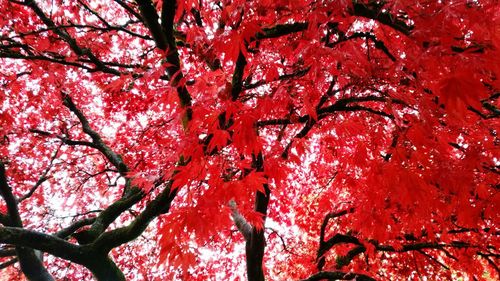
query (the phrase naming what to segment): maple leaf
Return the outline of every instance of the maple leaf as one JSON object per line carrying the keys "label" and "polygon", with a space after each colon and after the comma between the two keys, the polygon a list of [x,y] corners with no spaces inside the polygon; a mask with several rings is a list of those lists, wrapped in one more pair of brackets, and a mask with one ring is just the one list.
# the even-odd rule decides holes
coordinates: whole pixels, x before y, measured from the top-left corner
{"label": "maple leaf", "polygon": [[246,185],[252,190],[258,191],[264,194],[266,193],[265,191],[264,184],[267,184],[268,181],[263,172],[257,172],[253,171],[246,176],[245,175],[244,184]]}
{"label": "maple leaf", "polygon": [[264,227],[264,215],[261,213],[253,211],[247,211],[249,212],[244,212],[244,216],[247,221],[258,231],[263,231]]}
{"label": "maple leaf", "polygon": [[230,139],[230,135],[228,131],[224,130],[217,130],[213,131],[212,136],[213,136],[209,143],[208,148],[209,151],[213,151],[215,149],[219,149],[223,148],[227,144]]}
{"label": "maple leaf", "polygon": [[466,70],[451,75],[445,78],[440,81],[440,95],[448,109],[449,113],[454,115],[463,116],[468,105],[472,106],[475,108],[481,108],[481,99],[486,97],[486,90],[483,85],[475,76],[473,72]]}
{"label": "maple leaf", "polygon": [[266,81],[272,81],[276,80],[279,76],[278,68],[275,66],[271,66],[266,74]]}
{"label": "maple leaf", "polygon": [[241,115],[232,127],[234,131],[233,138],[233,142],[235,146],[243,152],[249,154],[254,153],[258,153],[261,149],[261,143],[256,133],[254,125],[255,119],[249,114],[245,115]]}
{"label": "maple leaf", "polygon": [[136,173],[131,173],[127,174],[132,178],[132,185],[138,186],[139,187],[147,191],[145,192],[148,192],[154,185],[153,181],[157,178],[156,177],[145,175],[140,172]]}

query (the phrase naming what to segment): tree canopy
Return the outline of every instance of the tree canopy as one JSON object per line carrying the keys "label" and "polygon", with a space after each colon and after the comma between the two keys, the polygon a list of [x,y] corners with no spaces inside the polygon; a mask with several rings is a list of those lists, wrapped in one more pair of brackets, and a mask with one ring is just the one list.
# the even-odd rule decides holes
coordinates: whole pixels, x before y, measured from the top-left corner
{"label": "tree canopy", "polygon": [[500,278],[500,137],[500,3],[495,0],[394,1],[360,0],[227,0],[215,1],[193,0],[0,0],[0,279],[17,280],[308,280],[490,280]]}

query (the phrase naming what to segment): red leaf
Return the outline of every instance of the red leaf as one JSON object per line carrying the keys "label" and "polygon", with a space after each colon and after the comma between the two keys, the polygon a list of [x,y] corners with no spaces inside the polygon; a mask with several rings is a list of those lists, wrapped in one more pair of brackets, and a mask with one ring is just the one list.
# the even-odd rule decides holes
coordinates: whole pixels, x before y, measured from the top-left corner
{"label": "red leaf", "polygon": [[264,194],[266,194],[265,187],[264,189],[264,184],[267,184],[268,181],[263,172],[257,172],[253,171],[247,175],[244,180],[246,186],[247,186],[252,190],[258,191]]}
{"label": "red leaf", "polygon": [[304,106],[308,115],[314,120],[317,121],[318,118],[316,109],[314,105],[312,103],[308,97],[307,97],[305,98],[304,99]]}
{"label": "red leaf", "polygon": [[228,131],[224,130],[214,130],[212,134],[213,134],[213,136],[209,143],[208,148],[209,151],[213,151],[215,149],[220,149],[224,147],[230,139],[230,135]]}
{"label": "red leaf", "polygon": [[482,107],[480,100],[487,96],[485,87],[483,85],[475,76],[473,72],[464,69],[463,71],[453,74],[441,80],[440,85],[440,95],[449,113],[454,115],[463,116],[465,113],[467,105],[473,106],[474,108],[479,109]]}
{"label": "red leaf", "polygon": [[264,216],[262,213],[256,212],[252,210],[253,211],[248,211],[243,213],[243,215],[247,221],[249,223],[253,226],[259,231],[262,231],[264,227]]}

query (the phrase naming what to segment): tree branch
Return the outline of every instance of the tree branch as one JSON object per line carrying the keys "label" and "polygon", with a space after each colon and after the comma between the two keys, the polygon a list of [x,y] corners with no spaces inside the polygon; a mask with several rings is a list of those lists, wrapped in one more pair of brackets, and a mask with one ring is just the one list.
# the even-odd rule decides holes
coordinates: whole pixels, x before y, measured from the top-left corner
{"label": "tree branch", "polygon": [[310,69],[310,67],[306,67],[308,68],[299,69],[287,74],[280,75],[276,80],[272,81],[268,81],[262,80],[249,84],[242,84],[244,85],[242,87],[246,90],[253,89],[266,84],[270,82],[288,80],[294,78],[298,78],[302,77],[308,73]]}
{"label": "tree branch", "polygon": [[0,243],[14,245],[39,250],[70,261],[82,264],[86,251],[81,247],[68,242],[63,239],[47,234],[18,227],[0,227]]}
{"label": "tree branch", "polygon": [[[263,269],[263,261],[265,246],[265,238],[263,229],[259,229],[253,226],[250,239],[246,241],[246,246],[245,248],[246,252],[247,276],[249,281],[264,281],[265,279]],[[266,220],[270,194],[271,192],[268,184],[263,184],[263,186],[265,193],[257,191],[255,195],[255,205],[254,210],[263,215],[263,219],[264,225]],[[264,169],[264,159],[262,153],[257,154],[259,155],[252,155],[252,167],[258,172],[262,172]]]}
{"label": "tree branch", "polygon": [[115,153],[110,147],[106,145],[98,133],[91,128],[90,124],[82,112],[75,105],[69,95],[63,93],[63,101],[65,106],[78,117],[82,126],[84,132],[92,138],[92,142],[96,147],[118,170],[121,175],[127,179],[124,195],[125,196],[116,201],[101,212],[92,225],[90,229],[77,233],[73,236],[81,243],[89,243],[94,241],[121,213],[129,208],[142,199],[144,195],[143,191],[136,187],[130,186],[130,180],[127,174],[129,170],[119,154]]}
{"label": "tree branch", "polygon": [[358,38],[363,38],[368,39],[374,43],[375,48],[379,49],[380,50],[388,56],[392,61],[396,61],[396,57],[394,57],[387,47],[384,42],[377,39],[376,36],[368,32],[356,32],[349,36],[340,36],[339,40],[329,43],[326,44],[327,47],[334,47],[334,46],[346,41]]}
{"label": "tree branch", "polygon": [[56,237],[64,239],[76,232],[79,229],[84,226],[93,224],[96,220],[96,216],[91,218],[86,218],[75,222],[69,226],[65,228],[60,230],[54,234]]}
{"label": "tree branch", "polygon": [[[20,263],[23,272],[29,280],[51,281],[55,280],[48,272],[41,261],[36,255],[33,249],[22,247],[24,245],[16,245],[16,253]],[[20,216],[16,199],[13,194],[10,186],[8,185],[4,163],[0,160],[0,194],[6,203],[8,215],[8,225],[11,226],[22,229],[23,224]],[[0,230],[6,227],[0,227]]]}
{"label": "tree branch", "polygon": [[489,255],[484,253],[478,252],[478,255],[486,260],[495,270],[498,276],[499,279],[500,277],[500,268],[495,262]]}
{"label": "tree branch", "polygon": [[92,224],[90,229],[75,233],[74,236],[80,244],[84,244],[91,243],[104,232],[109,225],[121,214],[128,209],[138,202],[144,197],[144,193],[138,188],[134,187],[128,196],[123,197],[112,204],[102,211]]}
{"label": "tree branch", "polygon": [[8,225],[9,223],[9,219],[8,215],[1,213],[0,214],[0,224],[4,225]]}
{"label": "tree branch", "polygon": [[19,203],[31,197],[38,188],[40,186],[48,179],[47,177],[48,173],[52,167],[53,165],[54,160],[56,159],[58,154],[61,147],[61,145],[59,145],[55,152],[53,154],[51,158],[48,166],[43,172],[34,186],[30,189],[28,193],[21,197],[17,200],[18,202]]}
{"label": "tree branch", "polygon": [[[2,50],[0,53],[0,58],[10,58],[14,59],[33,60],[38,60],[47,61],[64,65],[72,66],[76,67],[92,72],[96,71],[96,69],[94,69],[85,65],[80,63],[67,61],[60,59],[53,58],[42,55],[24,55],[18,52],[17,52],[10,50]],[[105,70],[102,72],[106,72]]]}
{"label": "tree branch", "polygon": [[13,265],[18,262],[18,258],[13,258],[9,260],[0,264],[0,270],[3,269],[4,269],[12,265]]}
{"label": "tree branch", "polygon": [[279,24],[273,27],[265,28],[262,29],[262,32],[257,33],[255,37],[257,40],[275,38],[283,36],[302,31],[306,30],[308,27],[308,23],[306,22],[294,22],[296,23],[284,24]]}
{"label": "tree branch", "polygon": [[162,6],[162,23],[160,26],[158,15],[150,0],[137,0],[142,17],[151,33],[151,34],[155,41],[158,48],[167,52],[167,57],[166,59],[169,64],[166,68],[166,72],[170,79],[175,79],[171,82],[174,87],[177,87],[177,92],[182,108],[186,108],[185,120],[188,121],[192,119],[192,111],[190,108],[192,101],[192,99],[185,85],[178,85],[179,81],[182,81],[183,75],[180,69],[180,61],[177,48],[175,42],[174,32],[173,28],[175,15],[177,6],[175,0],[164,0]]}
{"label": "tree branch", "polygon": [[101,153],[117,168],[119,172],[122,176],[126,177],[129,170],[127,166],[124,162],[121,156],[113,151],[110,147],[105,144],[101,137],[97,132],[92,129],[89,122],[85,116],[77,107],[74,103],[71,98],[68,94],[63,92],[63,104],[72,112],[76,115],[80,122],[82,126],[84,132],[92,138],[92,142]]}
{"label": "tree branch", "polygon": [[59,139],[63,143],[70,146],[85,146],[90,147],[96,149],[99,147],[92,142],[86,141],[74,140],[70,139],[65,136],[58,135],[48,132],[37,129],[29,129],[30,132],[38,134],[44,136],[49,137],[53,137],[53,136]]}
{"label": "tree branch", "polygon": [[129,13],[134,16],[138,19],[142,21],[144,21],[143,20],[140,14],[136,12],[133,8],[126,4],[124,1],[120,0],[115,0],[113,1],[119,4],[119,5]]}
{"label": "tree branch", "polygon": [[76,54],[79,56],[86,56],[95,64],[98,69],[105,70],[116,75],[120,75],[120,72],[114,69],[108,67],[92,53],[90,49],[85,48],[83,49],[78,45],[77,41],[68,34],[65,30],[58,28],[56,24],[43,12],[34,0],[29,0],[24,2],[24,5],[30,7],[45,25],[50,28],[53,28],[54,32],[63,40],[67,43],[74,52]]}
{"label": "tree branch", "polygon": [[240,50],[237,58],[232,78],[232,80],[231,97],[233,101],[237,100],[243,88],[243,75],[245,67],[247,63],[245,56],[244,56],[242,51]]}
{"label": "tree branch", "polygon": [[356,0],[352,0],[353,8],[350,12],[354,15],[363,17],[375,20],[383,24],[391,27],[401,32],[406,35],[409,35],[413,29],[413,26],[406,24],[404,21],[397,19],[397,17],[391,14],[381,5],[379,1],[371,1],[368,3],[361,3]]}
{"label": "tree branch", "polygon": [[137,238],[146,228],[150,222],[160,214],[168,212],[172,201],[176,197],[176,192],[171,192],[170,186],[171,188],[172,181],[168,181],[164,189],[155,199],[148,203],[145,209],[127,226],[118,228],[102,234],[95,242],[90,245],[94,250],[107,254],[113,248]]}
{"label": "tree branch", "polygon": [[162,50],[166,50],[168,46],[166,35],[163,33],[162,28],[159,23],[159,18],[155,8],[150,0],[136,0],[139,7],[140,12],[140,16],[145,23],[149,30],[158,48]]}
{"label": "tree branch", "polygon": [[318,249],[316,257],[316,261],[318,270],[322,270],[325,263],[325,253],[335,245],[341,243],[350,243],[358,245],[361,243],[356,238],[340,234],[337,234],[325,241],[326,229],[330,220],[350,213],[354,212],[354,208],[348,209],[336,212],[331,212],[327,214],[324,218],[320,228],[320,236]]}
{"label": "tree branch", "polygon": [[15,249],[13,248],[1,248],[0,251],[0,257],[4,257],[15,256],[16,254]]}
{"label": "tree branch", "polygon": [[247,241],[251,238],[252,228],[252,227],[240,213],[238,210],[236,203],[233,199],[229,201],[229,206],[231,210],[231,215],[235,224],[237,228],[242,234],[246,241]]}

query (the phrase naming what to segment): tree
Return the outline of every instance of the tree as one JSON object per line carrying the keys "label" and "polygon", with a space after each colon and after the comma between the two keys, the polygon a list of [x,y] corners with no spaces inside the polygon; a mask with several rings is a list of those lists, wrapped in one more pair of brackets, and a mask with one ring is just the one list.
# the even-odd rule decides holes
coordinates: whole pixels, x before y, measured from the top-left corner
{"label": "tree", "polygon": [[246,275],[247,280],[351,280],[454,279],[483,280],[500,278],[499,184],[500,6],[497,0],[418,1],[330,0],[273,1],[113,0],[87,1],[1,0],[0,85],[0,268],[7,279],[50,280],[232,280]]}

